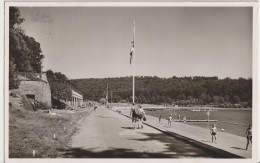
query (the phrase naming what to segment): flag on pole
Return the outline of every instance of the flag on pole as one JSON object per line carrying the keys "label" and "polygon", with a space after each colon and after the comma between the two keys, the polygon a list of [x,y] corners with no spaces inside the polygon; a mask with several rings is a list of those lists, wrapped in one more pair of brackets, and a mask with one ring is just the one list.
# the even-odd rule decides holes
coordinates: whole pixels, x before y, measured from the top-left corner
{"label": "flag on pole", "polygon": [[131,44],[130,57],[130,66],[132,61],[134,50],[134,33],[133,36]]}

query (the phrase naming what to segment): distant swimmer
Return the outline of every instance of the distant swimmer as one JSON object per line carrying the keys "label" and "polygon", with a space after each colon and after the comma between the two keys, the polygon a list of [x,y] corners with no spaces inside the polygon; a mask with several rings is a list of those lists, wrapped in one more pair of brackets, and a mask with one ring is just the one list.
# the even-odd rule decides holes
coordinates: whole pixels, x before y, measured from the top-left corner
{"label": "distant swimmer", "polygon": [[247,140],[246,150],[248,150],[248,146],[251,141],[251,145],[252,143],[252,127],[250,124],[246,132]]}
{"label": "distant swimmer", "polygon": [[212,144],[214,142],[213,137],[215,140],[215,144],[216,142],[217,129],[216,124],[213,124],[211,130],[212,140]]}

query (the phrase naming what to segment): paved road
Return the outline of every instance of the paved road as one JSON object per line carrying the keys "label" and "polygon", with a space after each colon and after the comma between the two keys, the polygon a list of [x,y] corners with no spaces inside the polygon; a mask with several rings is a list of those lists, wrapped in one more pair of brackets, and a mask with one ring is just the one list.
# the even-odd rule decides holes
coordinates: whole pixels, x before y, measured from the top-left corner
{"label": "paved road", "polygon": [[196,157],[210,158],[221,157],[214,153],[210,153],[209,151],[203,150],[184,141],[177,138],[171,137],[166,135],[159,131],[147,126],[144,126],[144,129],[136,129],[134,130],[130,119],[110,110],[103,108],[98,108],[96,112],[92,112],[82,123],[77,133],[72,137],[71,148],[65,155],[65,157],[80,158],[183,158]]}

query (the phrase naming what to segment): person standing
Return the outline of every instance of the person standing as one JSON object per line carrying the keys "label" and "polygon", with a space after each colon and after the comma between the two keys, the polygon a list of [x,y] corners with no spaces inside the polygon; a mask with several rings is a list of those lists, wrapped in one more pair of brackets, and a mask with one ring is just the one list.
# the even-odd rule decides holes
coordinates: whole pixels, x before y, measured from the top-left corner
{"label": "person standing", "polygon": [[161,121],[161,114],[159,117],[159,124]]}
{"label": "person standing", "polygon": [[247,140],[246,150],[248,150],[248,146],[251,141],[251,145],[252,143],[252,128],[250,124],[246,132]]}
{"label": "person standing", "polygon": [[170,114],[168,120],[168,127],[171,127],[172,115],[173,114]]}
{"label": "person standing", "polygon": [[212,143],[214,142],[213,137],[215,140],[215,144],[216,142],[217,129],[216,124],[213,124],[211,129]]}
{"label": "person standing", "polygon": [[186,121],[186,116],[183,117],[183,123],[185,127]]}

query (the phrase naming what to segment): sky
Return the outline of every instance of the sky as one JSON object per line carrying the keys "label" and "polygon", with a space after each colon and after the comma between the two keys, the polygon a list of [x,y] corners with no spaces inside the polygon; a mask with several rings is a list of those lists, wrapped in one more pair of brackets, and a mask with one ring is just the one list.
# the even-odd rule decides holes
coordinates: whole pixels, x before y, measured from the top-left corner
{"label": "sky", "polygon": [[136,76],[180,77],[187,76],[217,76],[221,78],[229,77],[234,78],[252,78],[252,8],[242,7],[142,7],[19,7],[22,16],[25,20],[20,26],[24,29],[26,34],[35,38],[41,45],[42,52],[45,57],[43,63],[43,71],[50,69],[56,72],[60,72],[64,74],[70,79],[131,76],[133,71],[130,65],[130,51],[133,32],[133,22],[135,19],[135,72]]}

